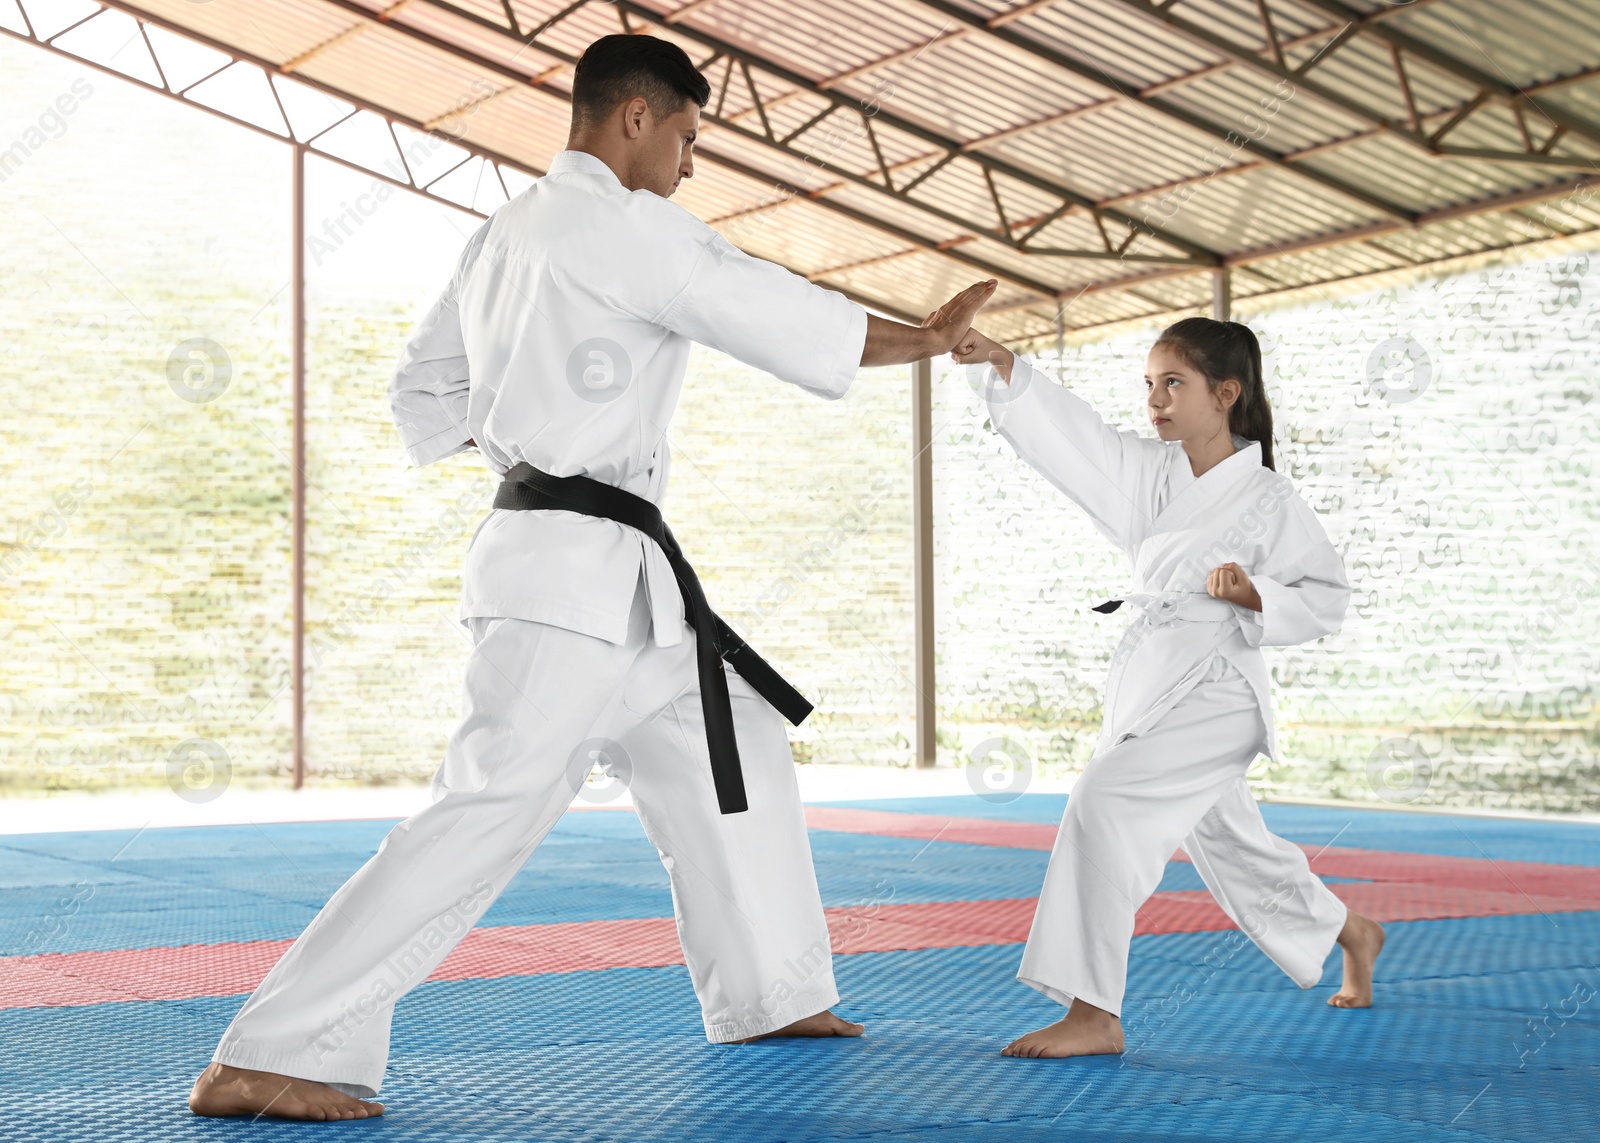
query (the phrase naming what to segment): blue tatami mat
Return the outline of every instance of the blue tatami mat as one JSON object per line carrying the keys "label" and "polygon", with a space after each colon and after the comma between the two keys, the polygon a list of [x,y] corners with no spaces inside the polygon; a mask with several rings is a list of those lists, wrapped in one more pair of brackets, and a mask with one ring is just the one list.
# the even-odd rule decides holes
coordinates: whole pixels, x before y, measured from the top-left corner
{"label": "blue tatami mat", "polygon": [[[0,1140],[42,1143],[290,1138],[757,1143],[884,1140],[956,1143],[1081,1140],[1195,1143],[1490,1141],[1580,1143],[1600,1136],[1600,910],[1389,922],[1374,1008],[1342,1011],[1326,1005],[1341,976],[1336,949],[1316,987],[1301,991],[1237,930],[1163,933],[1134,939],[1124,1016],[1129,1050],[1120,1056],[1030,1062],[997,1055],[1008,1039],[1060,1016],[1060,1007],[1016,981],[1020,944],[836,955],[841,1014],[867,1023],[863,1039],[708,1045],[683,967],[577,972],[424,983],[397,1006],[380,1119],[332,1124],[200,1120],[186,1111],[185,1095],[243,996],[0,1009]],[[0,838],[0,940],[15,954],[75,884],[95,889],[36,952],[68,953],[294,937],[343,879],[371,855],[392,823],[371,821],[143,831],[15,836]],[[670,916],[671,900],[661,862],[630,813],[569,813],[484,920],[497,925]],[[1034,896],[1049,855],[1041,851],[815,830],[811,836],[823,896],[830,906],[879,899],[887,881],[895,904]],[[1294,840],[1375,850],[1580,865],[1600,864],[1600,828],[1583,825],[1268,805],[1271,826]],[[975,797],[851,803],[883,811],[1054,822],[1062,799],[1029,795],[1002,807]],[[1172,864],[1162,889],[1202,889],[1190,866]]]}

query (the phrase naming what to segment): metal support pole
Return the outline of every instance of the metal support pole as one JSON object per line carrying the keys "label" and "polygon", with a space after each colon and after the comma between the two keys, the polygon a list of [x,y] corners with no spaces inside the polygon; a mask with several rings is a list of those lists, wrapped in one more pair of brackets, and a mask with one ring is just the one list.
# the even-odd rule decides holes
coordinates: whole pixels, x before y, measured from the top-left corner
{"label": "metal support pole", "polygon": [[924,358],[914,364],[912,383],[912,481],[914,613],[914,673],[916,734],[915,766],[932,768],[936,763],[935,640],[933,594],[934,583],[932,429],[931,393],[932,361]]}
{"label": "metal support pole", "polygon": [[292,207],[291,357],[292,367],[292,505],[291,533],[292,565],[292,699],[293,787],[300,790],[305,780],[304,733],[305,699],[304,642],[305,618],[305,292],[305,148],[297,143],[293,148]]}
{"label": "metal support pole", "polygon": [[1212,317],[1218,321],[1231,321],[1231,270],[1225,266],[1212,270]]}

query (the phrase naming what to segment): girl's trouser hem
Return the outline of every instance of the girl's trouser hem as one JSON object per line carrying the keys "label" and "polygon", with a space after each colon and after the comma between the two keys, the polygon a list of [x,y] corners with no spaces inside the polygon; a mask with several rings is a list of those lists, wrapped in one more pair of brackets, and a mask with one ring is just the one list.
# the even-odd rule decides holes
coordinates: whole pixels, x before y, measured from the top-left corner
{"label": "girl's trouser hem", "polygon": [[1020,982],[1040,992],[1068,1009],[1076,998],[1120,1018],[1120,1003],[1105,996],[1098,996],[1086,991],[1070,991],[1050,984],[1039,979],[1019,974],[1016,979]]}

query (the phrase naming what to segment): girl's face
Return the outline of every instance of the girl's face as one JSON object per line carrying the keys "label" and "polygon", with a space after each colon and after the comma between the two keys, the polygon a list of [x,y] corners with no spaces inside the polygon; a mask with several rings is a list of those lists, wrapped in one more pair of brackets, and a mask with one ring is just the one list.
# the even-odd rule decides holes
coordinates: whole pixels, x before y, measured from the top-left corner
{"label": "girl's face", "polygon": [[1156,344],[1149,352],[1146,369],[1147,411],[1159,437],[1164,441],[1205,440],[1227,433],[1228,411],[1242,390],[1237,379],[1227,379],[1213,389],[1201,372],[1182,359],[1170,345]]}

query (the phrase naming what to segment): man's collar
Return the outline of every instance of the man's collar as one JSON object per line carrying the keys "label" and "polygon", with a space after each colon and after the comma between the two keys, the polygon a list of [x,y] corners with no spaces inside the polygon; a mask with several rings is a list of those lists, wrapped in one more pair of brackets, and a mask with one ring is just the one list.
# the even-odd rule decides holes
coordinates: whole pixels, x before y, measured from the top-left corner
{"label": "man's collar", "polygon": [[586,151],[568,149],[558,152],[552,159],[547,169],[547,174],[553,175],[572,172],[595,174],[608,178],[620,188],[622,185],[611,167],[598,157]]}

